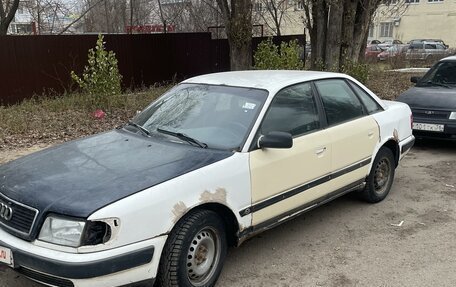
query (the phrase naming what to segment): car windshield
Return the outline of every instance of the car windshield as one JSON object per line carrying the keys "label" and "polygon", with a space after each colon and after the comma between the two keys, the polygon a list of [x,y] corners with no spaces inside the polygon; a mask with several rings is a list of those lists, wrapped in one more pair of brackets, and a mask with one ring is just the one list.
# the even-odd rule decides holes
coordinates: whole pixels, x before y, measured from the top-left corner
{"label": "car windshield", "polygon": [[440,62],[433,66],[420,81],[417,86],[433,86],[431,85],[438,86],[456,86],[456,61],[443,61],[445,62]]}
{"label": "car windshield", "polygon": [[198,84],[182,84],[177,86],[153,103],[137,116],[133,121],[149,132],[151,137],[161,137],[171,141],[198,143],[198,146],[225,150],[239,150],[246,139],[268,95],[267,91],[258,89]]}

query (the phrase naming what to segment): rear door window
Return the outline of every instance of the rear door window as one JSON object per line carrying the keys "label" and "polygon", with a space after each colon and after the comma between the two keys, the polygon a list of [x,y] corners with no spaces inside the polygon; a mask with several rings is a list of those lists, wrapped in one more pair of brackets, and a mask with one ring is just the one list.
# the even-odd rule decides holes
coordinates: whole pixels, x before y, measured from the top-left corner
{"label": "rear door window", "polygon": [[361,103],[353,91],[343,79],[331,79],[329,80],[324,80],[316,81],[315,84],[322,100],[327,119],[328,125],[331,126],[364,116],[364,111]]}

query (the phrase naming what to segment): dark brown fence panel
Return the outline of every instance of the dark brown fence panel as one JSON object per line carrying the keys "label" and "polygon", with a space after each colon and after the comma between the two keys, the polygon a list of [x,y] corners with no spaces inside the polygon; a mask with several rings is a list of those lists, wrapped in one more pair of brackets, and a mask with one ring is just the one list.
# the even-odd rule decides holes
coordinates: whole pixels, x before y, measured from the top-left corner
{"label": "dark brown fence panel", "polygon": [[[97,35],[76,35],[74,36],[8,36],[0,37],[0,101],[4,104],[11,104],[33,95],[39,95],[50,90],[60,93],[71,88],[72,84],[70,73],[73,70],[80,75],[87,61],[88,50],[96,45]],[[221,60],[212,57],[212,41],[209,33],[194,33],[188,34],[121,35],[105,35],[107,49],[115,51],[119,64],[119,68],[122,75],[124,87],[148,86],[159,82],[168,81],[175,78],[180,79],[192,76],[221,70],[212,65],[212,61]]]}
{"label": "dark brown fence panel", "polygon": [[[119,63],[119,69],[123,77],[123,87],[128,88],[133,88],[141,86],[147,86],[175,79],[179,80],[193,76],[207,73],[225,71],[229,70],[229,49],[227,40],[211,40],[210,33],[168,33],[170,34],[105,35],[106,48],[115,52]],[[88,49],[95,47],[97,35],[76,35],[50,36],[0,36],[0,104],[12,104],[35,95],[39,95],[52,91],[59,93],[72,89],[74,84],[70,76],[71,71],[81,74],[87,62]],[[297,38],[297,36],[283,36],[272,39],[277,43]],[[254,38],[252,47],[256,49],[258,43],[267,38]]]}

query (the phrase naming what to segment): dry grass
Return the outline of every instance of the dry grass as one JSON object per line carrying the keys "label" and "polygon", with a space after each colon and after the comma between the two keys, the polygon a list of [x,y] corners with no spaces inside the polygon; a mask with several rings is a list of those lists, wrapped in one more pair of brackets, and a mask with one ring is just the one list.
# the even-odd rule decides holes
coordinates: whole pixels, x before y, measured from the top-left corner
{"label": "dry grass", "polygon": [[411,76],[423,76],[423,73],[404,73],[384,71],[376,69],[372,71],[368,81],[367,80],[366,86],[370,89],[381,98],[388,100],[392,100],[396,99],[399,95],[414,85],[410,81]]}
{"label": "dry grass", "polygon": [[[94,103],[91,97],[79,94],[73,94],[60,97],[46,98],[35,98],[14,106],[6,107],[0,106],[0,149],[10,149],[30,147],[36,145],[46,145],[70,140],[108,130],[124,123],[135,115],[136,111],[142,109],[168,89],[170,87],[158,87],[139,93],[112,96],[99,103]],[[413,74],[386,72],[377,66],[371,74],[367,86],[383,99],[394,99],[401,93],[412,86],[410,79]],[[107,113],[104,119],[96,119],[92,114],[95,110],[101,108]]]}
{"label": "dry grass", "polygon": [[[89,96],[78,94],[73,94],[60,97],[48,98],[35,98],[25,101],[20,104],[7,107],[0,106],[0,149],[11,149],[28,147],[39,144],[47,144],[66,141],[111,129],[125,122],[134,116],[137,110],[141,110],[168,89],[168,87],[158,87],[140,93],[117,95],[106,98],[100,103],[94,103]],[[96,119],[92,114],[97,108],[106,111],[106,116],[102,119]]]}

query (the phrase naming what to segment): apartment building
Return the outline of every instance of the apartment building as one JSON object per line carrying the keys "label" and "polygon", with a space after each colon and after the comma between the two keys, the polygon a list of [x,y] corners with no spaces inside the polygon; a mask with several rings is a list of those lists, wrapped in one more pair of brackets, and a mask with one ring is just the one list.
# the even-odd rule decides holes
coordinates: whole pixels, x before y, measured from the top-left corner
{"label": "apartment building", "polygon": [[445,43],[451,47],[456,47],[456,0],[399,0],[390,5],[381,5],[376,13],[370,28],[369,39],[389,40],[394,39],[398,39],[404,42],[419,38],[442,39]]}
{"label": "apartment building", "polygon": [[20,1],[18,9],[16,12],[15,16],[8,29],[8,34],[17,35],[28,35],[35,34],[36,32],[36,26],[33,20],[33,18],[29,11],[25,8],[24,1]]}

